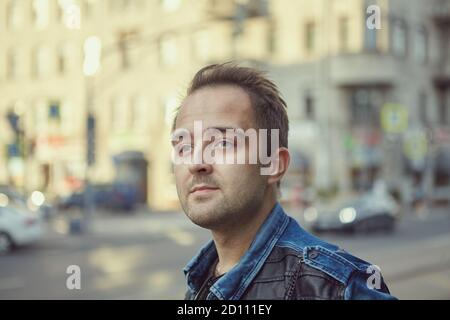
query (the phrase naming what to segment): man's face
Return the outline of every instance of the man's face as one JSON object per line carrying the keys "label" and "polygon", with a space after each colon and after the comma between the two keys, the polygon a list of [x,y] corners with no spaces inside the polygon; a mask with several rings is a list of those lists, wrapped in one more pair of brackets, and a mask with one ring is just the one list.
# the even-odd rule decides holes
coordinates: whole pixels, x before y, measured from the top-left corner
{"label": "man's face", "polygon": [[[228,164],[207,163],[203,161],[198,163],[182,164],[176,164],[174,170],[178,195],[183,209],[187,215],[195,224],[208,229],[217,229],[243,222],[258,210],[263,200],[267,182],[267,178],[260,174],[260,166],[256,164]],[[191,133],[191,145],[182,148],[191,154],[201,152],[211,143],[215,149],[220,148],[224,153],[229,152],[228,149],[235,153],[248,152],[248,143],[241,147],[229,148],[236,142],[224,133],[217,141],[202,141],[202,137],[194,137],[194,121],[201,121],[203,132],[212,130],[208,128],[240,128],[244,130],[255,127],[254,114],[248,94],[242,89],[236,86],[220,85],[221,86],[206,87],[199,89],[186,98],[177,116],[176,129],[184,128]]]}

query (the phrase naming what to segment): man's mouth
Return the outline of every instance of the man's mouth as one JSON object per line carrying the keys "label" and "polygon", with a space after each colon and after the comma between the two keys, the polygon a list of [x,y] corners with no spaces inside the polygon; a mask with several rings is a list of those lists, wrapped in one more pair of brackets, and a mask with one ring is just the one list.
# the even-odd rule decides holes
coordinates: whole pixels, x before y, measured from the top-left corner
{"label": "man's mouth", "polygon": [[190,193],[200,194],[204,194],[212,192],[218,190],[219,188],[211,186],[205,185],[195,185],[190,191]]}

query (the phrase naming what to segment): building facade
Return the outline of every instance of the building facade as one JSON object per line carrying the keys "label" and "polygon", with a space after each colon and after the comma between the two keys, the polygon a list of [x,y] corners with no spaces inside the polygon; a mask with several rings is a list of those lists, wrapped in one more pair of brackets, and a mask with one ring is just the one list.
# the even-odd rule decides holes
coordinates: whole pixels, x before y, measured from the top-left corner
{"label": "building facade", "polygon": [[[182,99],[188,82],[199,68],[207,64],[235,59],[267,69],[280,88],[287,102],[291,123],[290,149],[293,153],[293,177],[297,171],[317,188],[359,189],[380,173],[394,181],[405,167],[403,150],[407,130],[414,137],[438,130],[445,143],[450,119],[449,1],[355,0],[271,0],[104,0],[6,0],[0,2],[0,178],[0,184],[13,184],[27,190],[39,189],[55,195],[67,194],[82,185],[88,171],[93,183],[108,183],[115,180],[128,181],[141,186],[141,200],[156,209],[171,209],[178,206],[171,161],[170,130],[174,110]],[[86,75],[86,56],[91,49],[87,40],[93,38],[101,45],[101,67],[93,74]],[[95,116],[95,161],[89,171],[86,164],[88,136],[86,126],[88,111]],[[374,3],[381,9],[381,29],[369,29],[367,8]],[[421,168],[424,154],[415,155],[412,163]],[[387,124],[391,129],[383,127],[382,109],[387,104]],[[406,111],[409,126],[402,129],[402,118]]]}
{"label": "building facade", "polygon": [[[331,189],[346,192],[368,189],[378,177],[384,179],[392,189],[407,197],[406,186],[421,187],[432,193],[442,172],[435,175],[433,163],[439,153],[448,153],[450,131],[448,77],[448,68],[450,61],[448,46],[450,42],[449,32],[450,2],[446,1],[349,1],[298,1],[294,3],[279,1],[273,2],[274,29],[276,42],[269,72],[280,86],[289,107],[291,124],[290,148],[294,159],[292,168],[303,175],[314,177],[301,183],[312,184],[318,190],[326,191]],[[379,27],[371,29],[373,18],[378,12],[371,10],[371,5],[376,5],[379,10]]]}

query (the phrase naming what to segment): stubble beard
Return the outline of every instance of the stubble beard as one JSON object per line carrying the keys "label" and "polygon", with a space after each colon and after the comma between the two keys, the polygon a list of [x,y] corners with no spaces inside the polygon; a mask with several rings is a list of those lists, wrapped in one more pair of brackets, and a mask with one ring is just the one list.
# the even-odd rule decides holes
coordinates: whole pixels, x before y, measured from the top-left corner
{"label": "stubble beard", "polygon": [[253,190],[239,190],[232,195],[224,194],[222,189],[215,191],[221,193],[210,198],[201,199],[197,198],[192,194],[187,194],[181,202],[183,210],[190,220],[195,224],[203,228],[211,230],[218,230],[235,227],[243,224],[256,215],[263,202],[264,196],[264,188],[260,187]]}

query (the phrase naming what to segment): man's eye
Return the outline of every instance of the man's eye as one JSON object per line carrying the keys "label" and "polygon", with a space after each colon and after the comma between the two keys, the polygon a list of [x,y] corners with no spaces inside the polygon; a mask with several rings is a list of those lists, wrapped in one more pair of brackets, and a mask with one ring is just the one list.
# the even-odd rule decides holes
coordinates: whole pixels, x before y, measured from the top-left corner
{"label": "man's eye", "polygon": [[233,146],[233,143],[231,141],[225,140],[221,140],[214,146],[216,147],[226,149],[224,148],[229,148]]}

